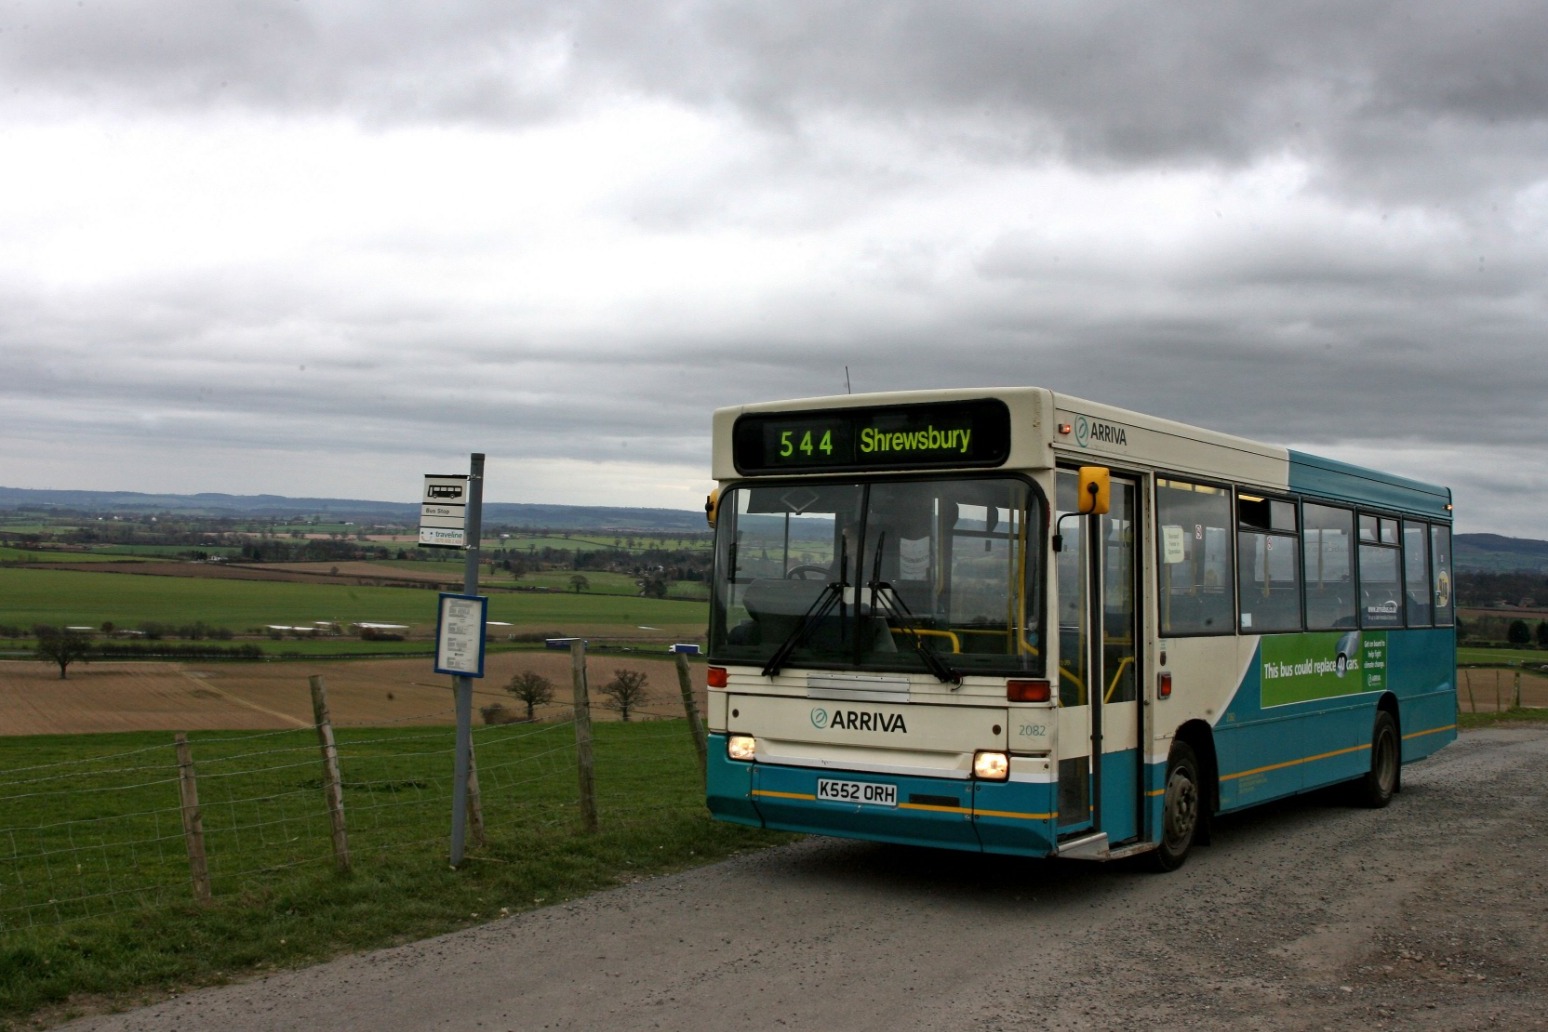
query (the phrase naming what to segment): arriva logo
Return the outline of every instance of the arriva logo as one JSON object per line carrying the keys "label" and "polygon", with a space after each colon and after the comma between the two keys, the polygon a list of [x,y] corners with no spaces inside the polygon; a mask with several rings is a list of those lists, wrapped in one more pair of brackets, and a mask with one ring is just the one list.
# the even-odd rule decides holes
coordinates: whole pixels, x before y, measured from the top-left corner
{"label": "arriva logo", "polygon": [[838,710],[831,714],[823,708],[813,708],[809,716],[816,729],[853,730],[908,734],[903,714],[891,714],[874,711]]}
{"label": "arriva logo", "polygon": [[1093,441],[1127,448],[1126,428],[1098,421],[1089,421],[1085,416],[1077,416],[1074,428],[1074,433],[1077,445],[1082,448],[1088,448]]}

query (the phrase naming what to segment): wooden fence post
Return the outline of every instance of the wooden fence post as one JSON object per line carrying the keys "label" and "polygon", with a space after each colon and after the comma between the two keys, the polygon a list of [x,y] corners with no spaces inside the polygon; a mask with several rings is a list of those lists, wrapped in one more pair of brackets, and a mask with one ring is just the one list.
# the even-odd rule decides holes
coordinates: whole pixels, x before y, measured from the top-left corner
{"label": "wooden fence post", "polygon": [[476,751],[470,736],[468,747],[467,812],[468,830],[472,844],[476,847],[483,847],[486,843],[485,830],[476,765]]}
{"label": "wooden fence post", "polygon": [[587,688],[584,639],[572,638],[570,642],[571,655],[575,729],[581,812],[584,825],[588,832],[596,832],[599,826],[595,795],[593,746],[589,696]]}
{"label": "wooden fence post", "polygon": [[675,657],[682,701],[689,730],[696,752],[701,777],[705,776],[707,764],[705,732],[694,696],[688,661],[685,654],[678,652]]}
{"label": "wooden fence post", "polygon": [[181,815],[195,898],[200,903],[210,903],[212,896],[206,856],[201,813],[198,801],[196,777],[189,743],[185,733],[176,733],[175,738],[177,760],[179,769],[179,786],[181,805]]}
{"label": "wooden fence post", "polygon": [[309,680],[315,724],[322,752],[324,794],[330,820],[333,850],[337,867],[340,872],[350,872],[351,864],[345,823],[337,749],[332,729],[323,677],[313,674]]}

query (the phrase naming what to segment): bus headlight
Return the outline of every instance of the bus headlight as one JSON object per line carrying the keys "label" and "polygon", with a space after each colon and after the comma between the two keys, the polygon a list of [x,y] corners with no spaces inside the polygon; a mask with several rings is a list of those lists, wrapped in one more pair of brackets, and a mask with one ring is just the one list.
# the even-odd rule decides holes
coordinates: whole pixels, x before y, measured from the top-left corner
{"label": "bus headlight", "polygon": [[974,754],[973,771],[974,777],[980,780],[997,781],[1008,781],[1009,769],[1009,762],[1007,753],[1001,752],[980,751]]}
{"label": "bus headlight", "polygon": [[756,751],[756,741],[754,737],[747,735],[732,734],[727,738],[727,756],[732,760],[751,762],[755,759]]}

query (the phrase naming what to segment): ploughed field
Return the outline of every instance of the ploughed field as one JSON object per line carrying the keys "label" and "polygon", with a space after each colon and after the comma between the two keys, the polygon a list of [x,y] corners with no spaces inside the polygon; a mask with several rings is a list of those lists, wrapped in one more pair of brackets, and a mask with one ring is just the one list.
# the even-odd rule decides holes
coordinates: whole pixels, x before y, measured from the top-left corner
{"label": "ploughed field", "polygon": [[[336,726],[422,725],[455,722],[450,676],[435,674],[429,657],[403,659],[268,663],[76,662],[62,681],[56,665],[33,661],[0,661],[0,735],[66,734],[147,730],[189,731],[289,729],[313,724],[309,676],[321,675],[326,685],[332,721]],[[533,671],[548,677],[555,684],[554,703],[537,709],[537,719],[565,719],[571,714],[572,674],[568,651],[492,653],[486,659],[486,677],[474,681],[474,710],[496,703],[524,715],[524,706],[502,689],[518,671]],[[682,716],[676,663],[667,655],[635,653],[592,653],[587,656],[587,679],[594,719],[614,719],[598,689],[621,668],[646,671],[649,699],[633,715],[635,719]],[[703,667],[689,667],[702,699]]]}

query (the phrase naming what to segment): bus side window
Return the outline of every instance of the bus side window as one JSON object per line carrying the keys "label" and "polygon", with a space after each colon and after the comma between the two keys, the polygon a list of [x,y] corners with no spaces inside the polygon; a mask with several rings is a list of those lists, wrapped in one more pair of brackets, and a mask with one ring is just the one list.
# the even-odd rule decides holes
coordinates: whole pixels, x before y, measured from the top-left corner
{"label": "bus side window", "polygon": [[1297,530],[1297,508],[1294,502],[1240,493],[1238,497],[1238,551],[1240,627],[1244,633],[1299,630],[1302,622],[1300,540]]}
{"label": "bus side window", "polygon": [[1402,627],[1404,621],[1402,570],[1402,551],[1399,545],[1396,519],[1363,514],[1360,516],[1361,536],[1358,553],[1361,599],[1361,626],[1368,628]]}
{"label": "bus side window", "polygon": [[1234,526],[1231,496],[1227,489],[1175,480],[1157,479],[1157,512],[1162,560],[1160,567],[1161,623],[1163,636],[1233,633],[1235,629],[1234,574]]}
{"label": "bus side window", "polygon": [[1451,532],[1449,526],[1431,525],[1431,568],[1435,622],[1437,626],[1451,626],[1454,622],[1452,570],[1451,565]]}
{"label": "bus side window", "polygon": [[1431,578],[1429,570],[1429,529],[1425,523],[1403,520],[1402,529],[1405,599],[1409,626],[1428,626],[1432,624],[1431,609]]}
{"label": "bus side window", "polygon": [[1328,630],[1356,627],[1358,609],[1354,591],[1353,569],[1354,515],[1352,511],[1308,502],[1303,505],[1303,557],[1307,628],[1314,630]]}

